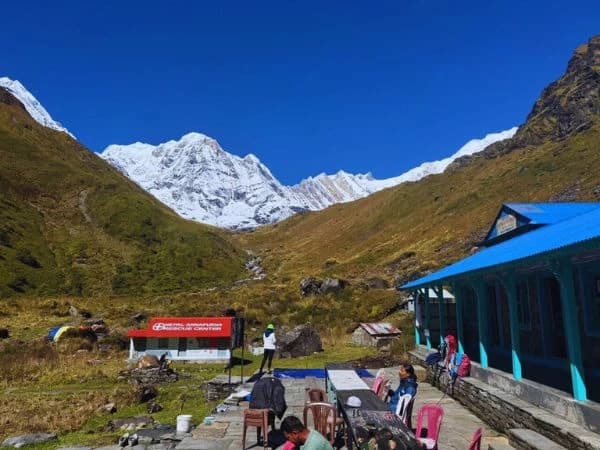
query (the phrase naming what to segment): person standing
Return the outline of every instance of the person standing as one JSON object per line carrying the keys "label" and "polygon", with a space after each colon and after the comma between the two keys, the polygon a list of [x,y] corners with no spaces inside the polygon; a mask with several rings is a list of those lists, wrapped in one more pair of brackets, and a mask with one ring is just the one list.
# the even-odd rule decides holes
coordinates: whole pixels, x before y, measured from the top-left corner
{"label": "person standing", "polygon": [[263,373],[265,362],[267,362],[268,372],[270,375],[272,372],[272,361],[275,351],[276,347],[276,343],[275,328],[273,324],[269,323],[266,328],[265,332],[263,334],[263,351],[264,349],[263,357],[260,368],[260,373]]}

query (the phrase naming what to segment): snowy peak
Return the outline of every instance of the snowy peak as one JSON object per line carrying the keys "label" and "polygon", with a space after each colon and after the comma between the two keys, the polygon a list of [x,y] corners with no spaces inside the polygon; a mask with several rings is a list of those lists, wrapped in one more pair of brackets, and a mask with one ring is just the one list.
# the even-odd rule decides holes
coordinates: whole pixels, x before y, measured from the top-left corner
{"label": "snowy peak", "polygon": [[0,86],[6,89],[20,101],[34,120],[46,127],[69,134],[72,138],[76,137],[72,134],[58,122],[53,119],[47,111],[41,104],[19,81],[10,79],[6,77],[0,77]]}
{"label": "snowy peak", "polygon": [[480,152],[493,143],[508,139],[513,137],[517,131],[519,127],[514,127],[510,129],[496,133],[490,133],[483,138],[470,140],[451,156],[438,161],[426,162],[417,167],[413,168],[399,176],[385,180],[381,180],[381,182],[389,184],[387,187],[395,185],[404,182],[417,181],[429,175],[443,173],[450,164],[455,160],[463,156],[470,155]]}
{"label": "snowy peak", "polygon": [[188,133],[178,140],[169,141],[155,146],[138,142],[130,145],[110,145],[99,155],[184,217],[228,228],[249,228],[283,219],[295,213],[290,208],[285,189],[266,167],[253,154],[242,158],[224,151],[216,140],[199,133]]}
{"label": "snowy peak", "polygon": [[300,211],[309,210],[320,210],[337,203],[352,201],[369,195],[377,191],[409,181],[416,181],[428,175],[442,173],[455,158],[480,152],[492,143],[512,137],[517,129],[513,128],[502,132],[489,134],[482,139],[471,140],[451,156],[440,161],[428,162],[397,177],[380,180],[374,178],[371,173],[353,175],[342,170],[332,175],[322,173],[314,177],[310,177],[293,186],[283,186],[253,153],[242,158],[229,153],[221,148],[217,141],[201,133],[189,133],[176,140],[169,141],[155,146],[138,142],[128,145],[110,145],[99,155],[153,195],[184,217],[222,227],[234,229],[245,229],[280,221]]}

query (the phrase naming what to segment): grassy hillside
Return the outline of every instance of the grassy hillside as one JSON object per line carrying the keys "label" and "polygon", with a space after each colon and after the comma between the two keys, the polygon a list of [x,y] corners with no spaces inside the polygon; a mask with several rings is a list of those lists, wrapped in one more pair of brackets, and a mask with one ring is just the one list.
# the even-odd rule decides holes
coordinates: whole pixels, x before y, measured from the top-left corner
{"label": "grassy hillside", "polygon": [[600,160],[600,35],[575,50],[563,76],[545,88],[522,126],[513,138],[491,145],[480,154],[459,159],[443,174],[391,188],[355,202],[333,206],[323,211],[298,215],[282,223],[237,236],[239,244],[263,255],[268,272],[274,281],[291,280],[295,285],[303,277],[311,275],[340,276],[356,282],[376,275],[399,282],[417,277],[467,255],[484,236],[502,202],[529,202],[555,200],[600,201],[600,175],[596,168]]}
{"label": "grassy hillside", "polygon": [[68,136],[40,126],[31,119],[24,109],[4,92],[0,100],[0,295],[26,294],[53,295],[61,294],[82,295],[141,294],[197,290],[206,287],[230,283],[243,275],[243,255],[225,239],[219,230],[184,220],[117,172],[106,163]]}
{"label": "grassy hillside", "polygon": [[593,127],[564,141],[523,148],[496,159],[479,158],[458,170],[386,190],[355,202],[333,206],[323,211],[299,215],[277,225],[260,229],[252,233],[236,236],[242,246],[254,249],[264,255],[267,271],[273,279],[299,279],[307,275],[340,276],[358,281],[373,276],[381,276],[391,280],[396,276],[404,280],[445,265],[467,254],[484,236],[502,202],[512,201],[546,201],[553,198],[576,200],[600,200],[600,173],[592,168],[600,163],[600,120]]}

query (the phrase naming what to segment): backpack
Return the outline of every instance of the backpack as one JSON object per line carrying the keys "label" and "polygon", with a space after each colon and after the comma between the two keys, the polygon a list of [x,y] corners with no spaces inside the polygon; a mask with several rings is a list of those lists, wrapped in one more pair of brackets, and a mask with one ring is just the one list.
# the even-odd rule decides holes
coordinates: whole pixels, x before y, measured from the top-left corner
{"label": "backpack", "polygon": [[434,352],[429,354],[428,354],[425,361],[427,365],[434,365],[441,361],[443,359],[441,354],[438,352]]}
{"label": "backpack", "polygon": [[471,363],[470,359],[467,354],[463,354],[462,359],[459,365],[457,370],[458,376],[463,377],[469,376],[470,375]]}
{"label": "backpack", "polygon": [[449,371],[449,375],[454,378],[458,376],[462,377],[469,376],[470,372],[471,362],[469,357],[464,353],[460,353],[456,352],[450,363]]}

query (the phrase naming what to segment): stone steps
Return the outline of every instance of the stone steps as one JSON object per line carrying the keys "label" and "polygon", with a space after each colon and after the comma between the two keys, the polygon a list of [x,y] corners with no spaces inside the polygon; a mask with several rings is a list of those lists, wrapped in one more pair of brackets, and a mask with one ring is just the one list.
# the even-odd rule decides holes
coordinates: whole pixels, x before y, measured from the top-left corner
{"label": "stone steps", "polygon": [[516,450],[514,447],[508,444],[501,444],[496,443],[492,444],[489,444],[488,449],[489,450]]}
{"label": "stone steps", "polygon": [[564,447],[559,445],[542,435],[532,430],[526,429],[509,429],[509,443],[519,450],[568,450]]}

